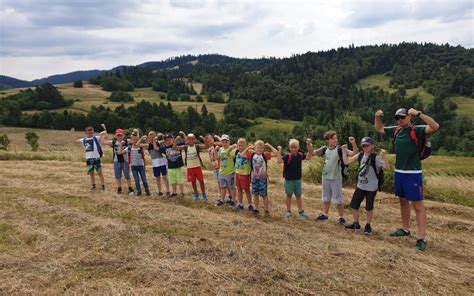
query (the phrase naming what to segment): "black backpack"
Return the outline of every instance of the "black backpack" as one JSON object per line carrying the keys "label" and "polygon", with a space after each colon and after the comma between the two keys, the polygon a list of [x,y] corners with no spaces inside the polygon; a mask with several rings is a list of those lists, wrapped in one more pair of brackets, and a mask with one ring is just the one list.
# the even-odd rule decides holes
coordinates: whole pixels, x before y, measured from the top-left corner
{"label": "black backpack", "polygon": [[[341,169],[341,174],[344,180],[345,179],[348,177],[348,165],[345,165],[343,161],[342,148],[339,146],[337,146],[337,150],[339,158],[339,161]],[[322,151],[323,157],[328,148],[326,146],[324,147],[323,147]]]}
{"label": "black backpack", "polygon": [[[380,168],[379,172],[377,172],[376,161],[376,156],[378,156],[374,153],[372,153],[369,157],[368,161],[372,167],[373,168],[378,180],[378,190],[380,191],[381,188],[385,181],[384,172],[383,168]],[[362,153],[361,151],[358,156],[359,167],[360,167],[361,161],[364,155],[363,151]]]}

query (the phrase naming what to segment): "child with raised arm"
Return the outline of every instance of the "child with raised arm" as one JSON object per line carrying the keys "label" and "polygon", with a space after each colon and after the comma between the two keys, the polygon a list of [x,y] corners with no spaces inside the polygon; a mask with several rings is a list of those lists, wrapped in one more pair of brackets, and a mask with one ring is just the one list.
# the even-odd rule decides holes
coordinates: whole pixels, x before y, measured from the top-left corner
{"label": "child with raised arm", "polygon": [[224,204],[222,200],[225,196],[226,192],[230,193],[229,194],[229,198],[226,202],[229,207],[235,206],[235,202],[233,198],[236,194],[235,183],[235,165],[236,149],[235,145],[230,146],[230,137],[224,134],[221,138],[222,147],[218,150],[217,159],[220,165],[219,170],[219,180],[220,194],[221,198],[217,199],[216,206],[220,206]]}
{"label": "child with raised arm", "polygon": [[[252,178],[251,182],[252,186],[252,193],[254,200],[254,207],[255,205],[254,213],[257,217],[259,214],[259,198],[263,199],[265,214],[265,216],[269,216],[268,182],[269,181],[268,170],[268,160],[270,160],[272,156],[276,156],[278,152],[273,146],[260,140],[256,140],[254,148],[255,152],[251,154],[250,160],[252,172]],[[264,152],[265,147],[270,148],[272,152]]]}
{"label": "child with raised arm", "polygon": [[122,155],[126,153],[128,154],[128,159],[134,179],[137,192],[137,196],[141,196],[142,194],[140,183],[140,177],[147,196],[151,196],[146,176],[145,166],[144,149],[148,149],[148,143],[146,143],[147,137],[146,135],[142,137],[139,136],[139,131],[135,128],[132,133],[131,140],[131,145],[124,148],[120,142],[119,147],[119,151],[118,153]]}
{"label": "child with raised arm", "polygon": [[[115,132],[115,137],[111,140],[104,140],[104,144],[113,147],[113,154],[114,172],[117,188],[117,193],[120,194],[122,193],[122,174],[125,179],[127,183],[128,187],[128,194],[133,196],[134,192],[131,183],[130,172],[129,174],[128,155],[126,154],[118,154],[120,142],[124,148],[128,145],[124,138],[124,130],[119,128]],[[106,129],[104,124],[102,124],[104,131],[100,134],[104,133],[104,139],[108,138],[107,137]]]}
{"label": "child with raised arm", "polygon": [[292,216],[291,207],[291,201],[293,194],[295,195],[299,217],[306,220],[308,216],[303,208],[302,197],[303,192],[302,187],[302,161],[311,159],[313,151],[313,146],[310,138],[306,139],[307,150],[309,153],[305,153],[300,150],[300,144],[298,140],[292,138],[289,142],[290,151],[282,157],[282,147],[278,145],[278,163],[284,163],[283,172],[283,176],[285,180],[286,205],[287,207],[286,217],[288,218]]}
{"label": "child with raised arm", "polygon": [[168,181],[172,188],[172,192],[170,197],[177,197],[177,192],[178,187],[179,185],[180,195],[184,196],[183,174],[182,169],[184,162],[182,156],[182,149],[184,149],[184,141],[176,142],[180,139],[174,139],[173,135],[167,133],[164,138],[164,145],[161,145],[159,149],[160,152],[165,154],[168,162]]}
{"label": "child with raised arm", "polygon": [[86,136],[82,138],[78,139],[75,138],[75,129],[73,128],[71,129],[72,141],[75,144],[81,144],[85,149],[86,167],[87,173],[90,177],[91,186],[90,188],[91,192],[95,192],[96,190],[95,174],[96,172],[99,176],[101,184],[101,192],[105,192],[105,185],[104,178],[102,170],[101,162],[101,158],[103,154],[103,151],[101,147],[101,143],[103,146],[104,137],[102,134],[99,136],[94,136],[94,128],[90,126],[85,129]]}
{"label": "child with raised arm", "polygon": [[356,189],[354,192],[350,205],[354,221],[352,224],[344,226],[348,229],[358,230],[362,228],[359,223],[359,209],[362,201],[366,199],[365,207],[367,212],[367,221],[363,231],[367,235],[372,234],[371,220],[372,222],[374,203],[375,197],[379,188],[381,177],[381,169],[389,169],[390,165],[388,160],[385,154],[385,150],[381,149],[379,155],[374,153],[374,146],[372,138],[368,137],[364,137],[361,142],[361,144],[363,151],[349,158],[347,155],[347,145],[342,145],[344,163],[348,165],[358,160],[359,164],[358,175],[358,181]]}
{"label": "child with raised arm", "polygon": [[194,134],[191,133],[186,136],[185,157],[185,162],[187,170],[187,181],[192,184],[194,195],[193,199],[198,202],[199,198],[199,192],[197,188],[197,182],[199,182],[202,194],[202,200],[207,201],[206,191],[202,169],[203,164],[200,155],[200,151],[206,149],[206,145],[202,144],[195,144],[196,138]]}
{"label": "child with raised arm", "polygon": [[[339,217],[338,221],[340,225],[345,225],[346,222],[344,216],[344,205],[342,191],[342,184],[343,178],[347,172],[347,168],[343,162],[342,155],[343,155],[341,147],[338,144],[338,138],[335,131],[329,131],[325,133],[324,138],[326,142],[326,145],[314,151],[314,155],[320,156],[324,157],[324,162],[322,178],[322,189],[323,211],[316,219],[316,221],[327,221],[328,218],[331,201],[337,206]],[[349,137],[349,141],[352,145],[353,151],[347,150],[348,157],[358,153],[358,149],[354,137]]]}
{"label": "child with raised arm", "polygon": [[245,191],[246,198],[248,202],[248,209],[249,213],[253,213],[254,208],[252,202],[252,198],[250,189],[251,177],[251,170],[250,159],[253,152],[253,145],[247,145],[245,138],[239,138],[237,142],[237,146],[238,152],[236,158],[235,166],[236,178],[235,176],[236,182],[237,192],[239,204],[238,205],[237,210],[241,211],[244,209],[243,202],[243,194]]}
{"label": "child with raised arm", "polygon": [[158,197],[163,196],[162,185],[162,180],[166,191],[166,195],[168,196],[170,195],[169,190],[169,185],[167,175],[167,162],[165,157],[159,149],[160,145],[159,141],[163,140],[163,134],[158,134],[154,131],[150,131],[148,134],[148,151],[150,155],[152,161],[152,165],[153,173],[156,183],[158,191],[157,193]]}

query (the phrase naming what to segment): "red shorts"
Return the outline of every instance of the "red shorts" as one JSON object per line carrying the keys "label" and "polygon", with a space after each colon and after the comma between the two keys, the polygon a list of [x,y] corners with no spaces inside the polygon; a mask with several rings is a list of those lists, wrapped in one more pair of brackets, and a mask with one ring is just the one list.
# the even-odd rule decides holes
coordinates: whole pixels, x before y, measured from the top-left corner
{"label": "red shorts", "polygon": [[236,187],[239,189],[246,190],[250,190],[250,186],[251,176],[249,175],[244,175],[236,174]]}
{"label": "red shorts", "polygon": [[201,167],[197,167],[193,168],[187,168],[187,181],[193,183],[197,180],[200,182],[204,182],[204,179],[202,169]]}

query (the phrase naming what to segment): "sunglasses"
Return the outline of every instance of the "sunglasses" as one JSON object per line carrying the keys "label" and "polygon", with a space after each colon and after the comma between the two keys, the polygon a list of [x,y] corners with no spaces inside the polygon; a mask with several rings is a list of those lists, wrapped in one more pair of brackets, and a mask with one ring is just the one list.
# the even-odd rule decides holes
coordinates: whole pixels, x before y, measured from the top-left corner
{"label": "sunglasses", "polygon": [[406,118],[406,116],[395,116],[395,120],[402,120]]}

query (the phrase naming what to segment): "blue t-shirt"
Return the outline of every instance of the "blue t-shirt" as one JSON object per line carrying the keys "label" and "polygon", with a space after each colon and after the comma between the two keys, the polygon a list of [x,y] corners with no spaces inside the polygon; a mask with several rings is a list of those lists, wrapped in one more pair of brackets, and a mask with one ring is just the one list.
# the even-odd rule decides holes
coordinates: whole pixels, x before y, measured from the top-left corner
{"label": "blue t-shirt", "polygon": [[[168,168],[172,169],[173,168],[179,168],[184,166],[184,162],[182,156],[182,150],[172,149],[173,145],[166,146],[165,144],[165,146],[161,146],[159,149],[160,152],[165,154],[168,161]],[[181,143],[176,146],[182,146],[185,144],[181,144]]]}

